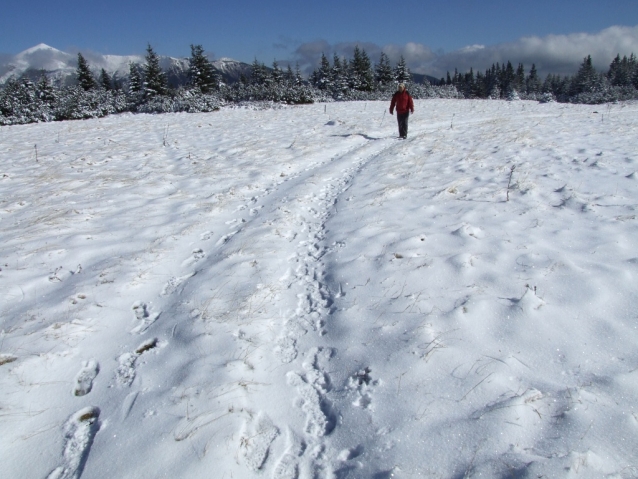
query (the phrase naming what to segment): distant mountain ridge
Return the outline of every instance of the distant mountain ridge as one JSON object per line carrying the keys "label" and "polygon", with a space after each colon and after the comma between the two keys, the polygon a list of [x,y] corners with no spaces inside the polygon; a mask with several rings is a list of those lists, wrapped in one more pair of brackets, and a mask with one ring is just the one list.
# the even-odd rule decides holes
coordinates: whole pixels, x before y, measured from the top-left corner
{"label": "distant mountain ridge", "polygon": [[[0,65],[0,86],[12,77],[18,77],[25,75],[35,81],[44,73],[58,85],[74,84],[77,65],[77,55],[64,52],[42,43],[21,52],[12,57],[6,62]],[[146,62],[144,55],[104,55],[93,53],[83,53],[93,72],[97,77],[102,68],[110,75],[120,80],[128,79],[130,63],[142,65]],[[178,86],[186,83],[189,64],[189,58],[178,58],[160,55],[160,65],[167,74],[169,83],[172,86]],[[250,76],[251,65],[228,58],[222,58],[211,62],[213,66],[220,74],[224,83],[233,83],[239,80],[241,75]]]}

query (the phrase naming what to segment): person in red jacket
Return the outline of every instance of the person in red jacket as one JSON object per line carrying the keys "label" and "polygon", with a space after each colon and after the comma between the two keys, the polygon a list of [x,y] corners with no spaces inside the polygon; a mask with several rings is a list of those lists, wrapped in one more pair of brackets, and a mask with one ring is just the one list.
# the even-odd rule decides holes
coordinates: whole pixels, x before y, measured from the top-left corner
{"label": "person in red jacket", "polygon": [[410,112],[414,114],[414,104],[412,98],[405,88],[405,84],[401,83],[398,87],[398,91],[392,97],[390,108],[390,114],[392,115],[396,106],[399,134],[400,138],[405,139],[407,138],[408,128],[408,120]]}

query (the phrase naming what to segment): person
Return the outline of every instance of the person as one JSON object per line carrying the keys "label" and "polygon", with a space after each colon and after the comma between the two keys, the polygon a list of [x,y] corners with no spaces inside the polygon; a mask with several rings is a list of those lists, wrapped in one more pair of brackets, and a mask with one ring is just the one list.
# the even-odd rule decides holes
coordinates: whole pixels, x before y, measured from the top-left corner
{"label": "person", "polygon": [[398,90],[392,97],[390,108],[390,113],[392,116],[396,106],[399,133],[399,137],[403,139],[407,139],[408,127],[408,120],[410,112],[414,114],[414,105],[413,100],[406,88],[404,83],[400,83],[398,86]]}

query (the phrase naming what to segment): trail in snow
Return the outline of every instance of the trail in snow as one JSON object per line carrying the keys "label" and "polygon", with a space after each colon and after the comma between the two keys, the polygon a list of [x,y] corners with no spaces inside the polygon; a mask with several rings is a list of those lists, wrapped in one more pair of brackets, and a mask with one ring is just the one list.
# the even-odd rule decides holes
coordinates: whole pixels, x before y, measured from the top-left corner
{"label": "trail in snow", "polygon": [[[407,142],[394,139],[395,122],[378,123],[386,104],[333,104],[263,111],[229,110],[213,114],[111,117],[94,121],[2,128],[2,227],[2,338],[0,343],[2,459],[10,476],[26,471],[33,477],[210,477],[271,477],[276,479],[326,477],[448,477],[532,475],[579,477],[632,477],[636,471],[635,344],[636,151],[632,148],[637,119],[633,103],[614,107],[603,123],[590,107],[531,103],[418,101]],[[29,156],[34,136],[38,138],[39,162]],[[42,451],[37,459],[24,463],[26,449]],[[168,122],[170,134],[165,147],[163,137]]]}

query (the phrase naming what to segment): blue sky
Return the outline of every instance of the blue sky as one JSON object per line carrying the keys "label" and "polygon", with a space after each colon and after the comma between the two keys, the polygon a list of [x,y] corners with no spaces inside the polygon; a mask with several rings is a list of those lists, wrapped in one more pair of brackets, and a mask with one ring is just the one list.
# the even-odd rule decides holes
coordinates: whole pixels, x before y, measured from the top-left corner
{"label": "blue sky", "polygon": [[[189,56],[191,43],[202,44],[212,58],[227,57],[250,62],[256,57],[268,65],[276,58],[282,63],[289,61],[310,65],[323,50],[331,58],[333,51],[346,56],[355,43],[363,44],[374,62],[382,49],[394,57],[403,53],[415,71],[439,73],[456,61],[462,70],[468,62],[486,62],[499,57],[501,50],[509,46],[508,54],[517,54],[516,45],[524,38],[536,38],[547,43],[563,37],[565,51],[573,52],[574,47],[599,47],[602,40],[610,44],[601,56],[614,49],[632,49],[638,54],[638,42],[633,38],[638,22],[638,0],[539,0],[524,3],[507,0],[406,0],[399,2],[372,0],[277,1],[253,0],[218,1],[184,0],[175,3],[165,0],[127,2],[115,0],[97,2],[69,0],[50,1],[32,0],[18,1],[10,0],[3,8],[4,21],[0,41],[0,53],[15,54],[41,42],[66,52],[91,51],[106,54],[142,54],[148,42],[162,55]],[[615,26],[631,28],[604,35],[600,34]],[[560,48],[560,42],[554,42],[549,48],[556,64],[555,48]],[[527,54],[523,59],[509,58],[512,62],[534,59]],[[590,53],[578,50],[576,60],[582,60],[581,55]],[[541,61],[543,52],[537,52]]]}

